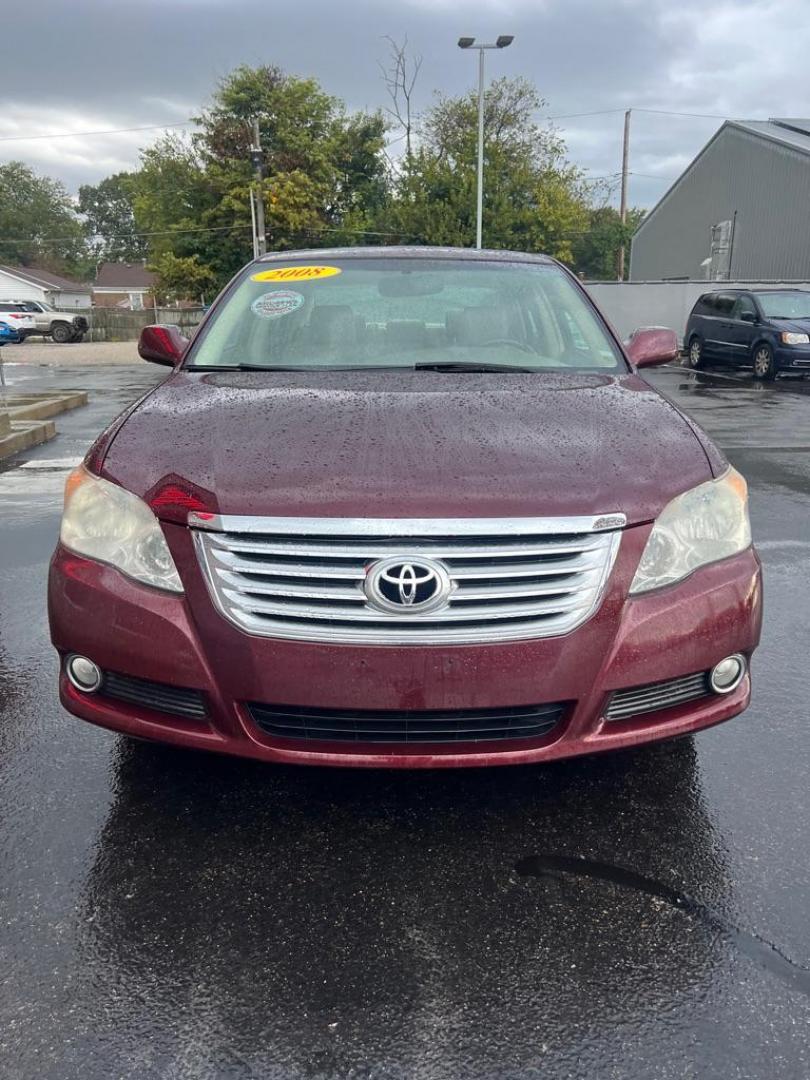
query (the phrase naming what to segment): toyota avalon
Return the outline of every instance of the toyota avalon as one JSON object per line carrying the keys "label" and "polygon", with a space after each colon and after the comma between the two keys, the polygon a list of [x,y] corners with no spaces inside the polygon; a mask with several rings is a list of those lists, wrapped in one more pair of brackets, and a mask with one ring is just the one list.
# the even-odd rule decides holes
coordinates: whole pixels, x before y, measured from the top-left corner
{"label": "toyota avalon", "polygon": [[745,481],[701,430],[637,372],[677,357],[675,334],[657,327],[638,331],[623,345],[574,276],[550,258],[512,253],[387,247],[274,254],[251,263],[226,287],[190,343],[172,326],[147,327],[140,338],[140,356],[174,370],[102,434],[67,483],[60,539],[50,567],[50,632],[60,658],[60,695],[65,708],[84,720],[139,738],[287,763],[406,767],[468,766],[546,761],[684,735],[734,717],[750,702],[750,659],[759,641],[761,615],[760,564],[751,542]]}

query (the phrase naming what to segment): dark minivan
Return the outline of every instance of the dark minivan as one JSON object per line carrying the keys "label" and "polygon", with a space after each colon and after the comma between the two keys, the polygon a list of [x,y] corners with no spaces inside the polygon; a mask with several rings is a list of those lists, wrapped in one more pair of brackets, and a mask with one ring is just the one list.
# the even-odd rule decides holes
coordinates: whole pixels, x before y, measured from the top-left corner
{"label": "dark minivan", "polygon": [[713,359],[744,366],[752,366],[755,379],[773,380],[779,372],[810,371],[810,292],[800,289],[758,290],[728,290],[705,293],[698,299],[689,317],[685,335],[688,365],[698,369]]}

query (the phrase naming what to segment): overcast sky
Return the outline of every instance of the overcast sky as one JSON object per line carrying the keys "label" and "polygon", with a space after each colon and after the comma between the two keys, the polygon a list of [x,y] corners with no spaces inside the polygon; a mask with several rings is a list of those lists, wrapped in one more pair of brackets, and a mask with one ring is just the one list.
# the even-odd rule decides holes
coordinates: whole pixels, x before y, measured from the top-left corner
{"label": "overcast sky", "polygon": [[[0,84],[0,161],[22,159],[39,171],[62,179],[70,189],[137,164],[138,150],[157,134],[145,132],[8,141],[12,137],[162,124],[185,119],[206,103],[217,80],[239,63],[273,63],[299,75],[313,75],[351,107],[374,109],[385,102],[377,61],[385,56],[384,34],[405,38],[425,59],[417,90],[419,107],[428,105],[435,90],[455,95],[476,83],[475,58],[455,47],[462,33],[492,40],[499,33],[514,33],[516,42],[504,52],[488,54],[488,75],[527,76],[548,100],[548,116],[615,109],[616,113],[559,120],[572,160],[594,177],[616,174],[620,167],[622,110],[629,107],[752,118],[807,115],[810,110],[810,4],[807,0],[524,0],[137,0],[40,0],[30,21],[23,11],[5,29]],[[637,113],[632,128],[630,202],[651,206],[713,133],[721,120]]]}

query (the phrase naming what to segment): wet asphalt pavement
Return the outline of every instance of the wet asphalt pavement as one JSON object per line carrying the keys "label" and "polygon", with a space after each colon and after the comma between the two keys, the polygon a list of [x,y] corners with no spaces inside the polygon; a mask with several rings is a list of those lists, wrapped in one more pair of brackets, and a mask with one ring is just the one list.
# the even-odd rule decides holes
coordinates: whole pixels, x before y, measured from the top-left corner
{"label": "wet asphalt pavement", "polygon": [[131,743],[69,717],[56,700],[56,662],[48,642],[44,598],[46,565],[56,537],[65,469],[113,414],[163,375],[157,367],[51,369],[10,366],[11,386],[33,390],[58,385],[93,389],[90,406],[58,419],[59,438],[0,470],[0,1074],[5,1080],[283,1078],[733,1078],[810,1076],[810,752],[807,661],[810,581],[810,380],[755,387],[747,373],[694,376],[673,368],[650,377],[708,429],[750,481],[755,535],[766,567],[766,614],[763,644],[755,659],[754,703],[745,715],[688,741],[543,767],[416,773],[281,768]]}

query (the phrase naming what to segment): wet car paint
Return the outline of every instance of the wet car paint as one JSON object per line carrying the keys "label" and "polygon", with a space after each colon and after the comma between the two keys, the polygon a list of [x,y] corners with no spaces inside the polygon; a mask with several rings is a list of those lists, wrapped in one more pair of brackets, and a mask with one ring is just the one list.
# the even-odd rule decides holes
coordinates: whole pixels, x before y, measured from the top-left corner
{"label": "wet car paint", "polygon": [[[491,1077],[805,1077],[810,1071],[810,1004],[806,992],[742,949],[736,931],[770,943],[798,973],[810,967],[810,905],[806,643],[810,538],[810,384],[780,382],[763,393],[740,380],[666,371],[650,376],[707,427],[751,482],[753,525],[765,565],[768,602],[753,705],[743,717],[689,741],[543,767],[429,774],[286,769],[130,743],[69,718],[54,701],[54,665],[44,619],[44,576],[56,533],[65,465],[0,472],[0,859],[0,1070],[4,1077],[86,1078]],[[102,384],[90,407],[59,422],[64,434],[30,458],[63,462],[82,453],[94,432],[159,372],[143,372],[65,373],[62,385]],[[554,859],[577,860],[596,872],[568,873]],[[695,911],[671,902],[670,891],[695,901]]]}
{"label": "wet car paint", "polygon": [[397,371],[272,373],[228,372],[203,374],[181,370],[168,379],[119,430],[103,458],[100,474],[142,497],[179,477],[203,494],[209,511],[236,515],[382,517],[481,517],[607,515],[621,510],[631,525],[652,520],[672,497],[719,474],[723,461],[713,471],[699,437],[641,377],[548,373],[543,375]]}

